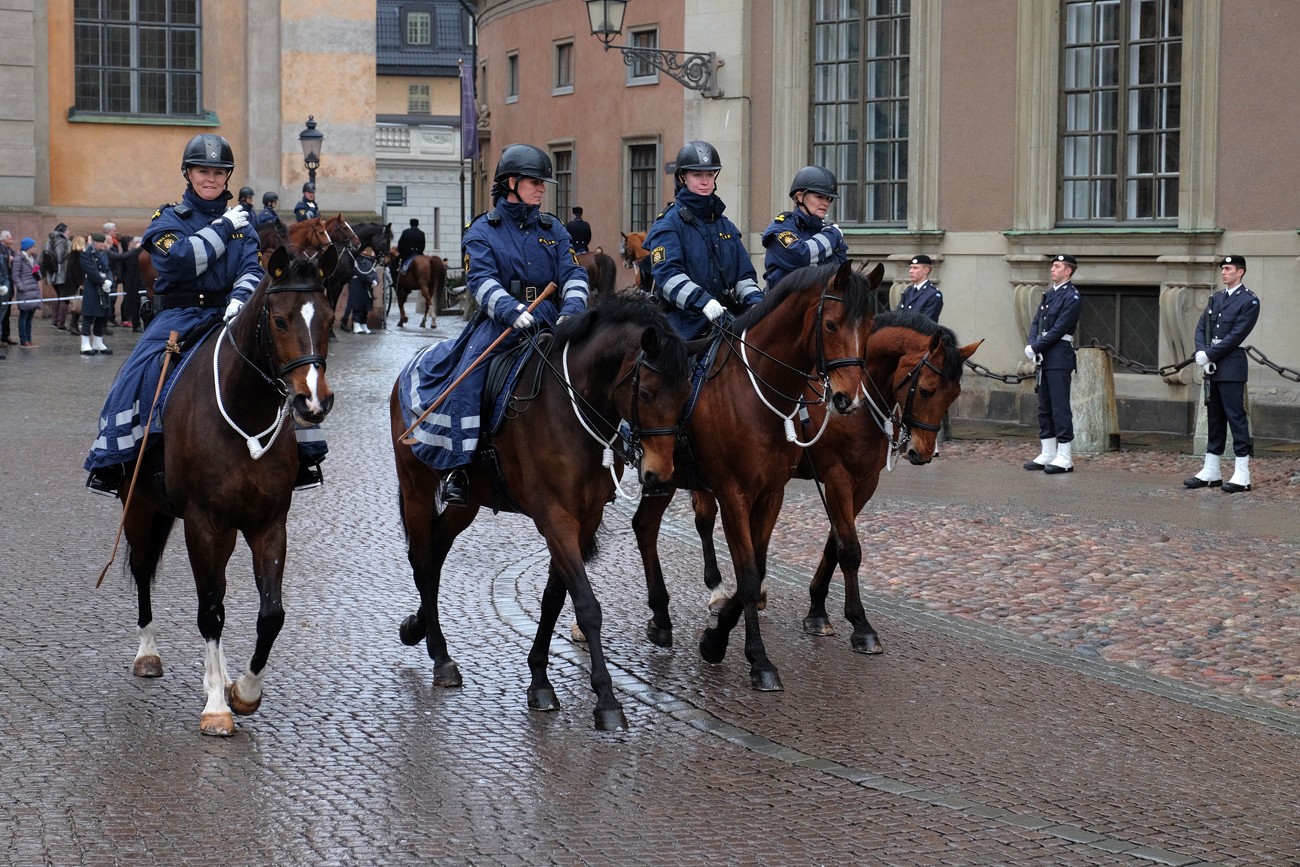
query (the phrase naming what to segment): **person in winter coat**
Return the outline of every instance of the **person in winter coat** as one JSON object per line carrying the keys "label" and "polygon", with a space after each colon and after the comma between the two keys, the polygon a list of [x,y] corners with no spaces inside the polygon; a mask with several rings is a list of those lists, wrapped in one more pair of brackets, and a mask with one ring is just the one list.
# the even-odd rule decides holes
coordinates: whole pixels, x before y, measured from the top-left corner
{"label": "person in winter coat", "polygon": [[80,263],[84,276],[82,293],[81,336],[81,354],[85,356],[111,355],[112,351],[103,340],[106,325],[112,313],[113,306],[111,294],[115,283],[107,250],[108,246],[107,236],[102,233],[93,233],[90,237],[90,242],[80,255]]}

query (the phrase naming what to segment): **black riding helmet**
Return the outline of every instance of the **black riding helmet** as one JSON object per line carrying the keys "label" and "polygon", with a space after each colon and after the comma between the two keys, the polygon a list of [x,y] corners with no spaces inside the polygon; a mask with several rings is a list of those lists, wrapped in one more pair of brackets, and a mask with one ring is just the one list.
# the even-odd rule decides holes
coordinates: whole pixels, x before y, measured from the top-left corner
{"label": "black riding helmet", "polygon": [[511,144],[504,149],[498,162],[494,176],[494,182],[500,182],[511,176],[524,176],[554,184],[558,182],[553,178],[552,164],[548,155],[537,147],[526,144]]}
{"label": "black riding helmet", "polygon": [[720,155],[713,145],[705,141],[696,140],[687,142],[679,151],[676,162],[675,180],[678,187],[683,186],[685,173],[690,170],[703,171],[720,171],[722,167]]}
{"label": "black riding helmet", "polygon": [[224,137],[214,134],[200,134],[193,137],[186,146],[183,153],[182,166],[183,175],[191,166],[202,166],[233,170],[235,164],[232,147]]}
{"label": "black riding helmet", "polygon": [[799,170],[794,177],[788,194],[793,200],[798,192],[814,192],[833,200],[837,197],[837,179],[831,171],[821,166],[811,165]]}
{"label": "black riding helmet", "polygon": [[250,187],[244,186],[239,191],[238,198],[242,199],[246,197],[251,198],[255,195],[254,190]]}
{"label": "black riding helmet", "polygon": [[303,184],[301,192],[305,193],[309,192],[316,193],[316,185],[312,182],[308,181]]}
{"label": "black riding helmet", "polygon": [[278,196],[276,193],[267,191],[263,196],[262,199],[264,206],[268,205],[273,202],[278,202]]}

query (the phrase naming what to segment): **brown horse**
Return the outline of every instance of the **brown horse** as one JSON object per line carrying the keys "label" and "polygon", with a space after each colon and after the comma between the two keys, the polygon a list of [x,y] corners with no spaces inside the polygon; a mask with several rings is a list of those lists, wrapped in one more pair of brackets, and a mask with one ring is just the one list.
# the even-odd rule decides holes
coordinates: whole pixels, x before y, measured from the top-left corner
{"label": "brown horse", "polygon": [[615,286],[617,269],[613,259],[598,248],[597,250],[585,253],[577,254],[577,261],[587,272],[590,292],[593,300],[609,297],[615,290]]}
{"label": "brown horse", "polygon": [[643,232],[620,233],[623,240],[621,252],[625,268],[633,269],[633,281],[632,288],[646,292],[650,292],[652,288],[652,282],[650,272],[649,250],[644,247],[647,233]]}
{"label": "brown horse", "polygon": [[[331,315],[322,285],[337,256],[330,248],[317,262],[292,256],[284,247],[270,257],[268,272],[240,315],[190,350],[192,356],[177,374],[163,412],[163,439],[140,456],[137,481],[124,517],[130,569],[137,585],[140,642],[132,672],[141,677],[162,675],[149,589],[175,519],[183,520],[186,544],[198,594],[198,626],[206,645],[203,680],[207,701],[199,722],[202,733],[226,736],[234,733],[232,713],[250,714],[259,707],[268,655],[285,618],[281,590],[286,550],[286,521],[299,462],[293,425],[319,425],[333,405],[333,395],[324,377]],[[260,599],[256,645],[246,671],[232,684],[221,644],[225,613],[226,566],[240,533],[252,551],[253,571]]]}
{"label": "brown horse", "polygon": [[[745,654],[750,663],[751,686],[768,692],[782,688],[776,667],[766,655],[758,619],[758,601],[769,541],[786,485],[802,451],[793,427],[804,389],[811,381],[818,384],[821,399],[834,413],[847,414],[859,408],[863,386],[863,357],[872,322],[869,295],[884,275],[880,265],[866,278],[846,264],[802,268],[783,279],[759,304],[736,320],[712,362],[694,409],[684,423],[694,475],[685,474],[681,458],[677,464],[679,486],[709,489],[718,499],[739,588],[720,611],[717,626],[705,630],[699,646],[704,661],[716,664],[724,658],[731,631],[743,613],[745,624]],[[658,533],[670,498],[643,498],[632,522],[645,569],[651,617],[646,634],[658,646],[671,646],[672,626],[657,545]]]}
{"label": "brown horse", "polygon": [[[858,576],[863,553],[854,522],[877,488],[881,470],[906,447],[907,458],[914,466],[930,463],[943,416],[960,393],[964,362],[972,356],[981,342],[959,347],[952,331],[917,313],[898,312],[878,314],[867,346],[866,393],[869,410],[850,417],[829,416],[821,406],[809,406],[808,437],[826,425],[822,433],[804,452],[795,477],[818,480],[825,488],[825,503],[831,523],[823,555],[810,584],[810,609],[802,624],[806,633],[825,637],[834,633],[824,605],[837,562],[844,575],[845,585],[844,615],[853,626],[850,644],[854,651],[871,654],[883,652],[877,634],[868,621],[861,600]],[[706,585],[715,592],[711,602],[719,603],[721,580],[712,539],[718,504],[707,491],[694,491],[695,523],[703,544]]]}
{"label": "brown horse", "polygon": [[[626,718],[612,688],[600,640],[601,611],[585,569],[605,507],[614,495],[624,458],[613,461],[611,448],[619,439],[620,419],[629,421],[632,455],[647,491],[663,486],[673,475],[674,426],[689,389],[686,348],[656,307],[631,301],[613,300],[560,323],[547,350],[526,362],[511,400],[514,409],[491,437],[492,462],[478,460],[470,467],[470,507],[437,510],[436,497],[440,474],[420,460],[403,436],[421,410],[417,404],[406,414],[400,402],[405,374],[399,377],[390,400],[392,438],[399,482],[399,506],[420,607],[401,624],[401,641],[412,646],[424,640],[434,667],[434,684],[451,688],[463,684],[459,668],[449,654],[438,616],[438,598],[444,560],[456,537],[471,525],[481,506],[504,507],[495,494],[498,481],[504,484],[513,510],[529,516],[546,540],[551,559],[536,636],[527,660],[532,676],[527,692],[528,707],[544,712],[560,707],[546,673],[550,639],[567,592],[588,642],[592,686],[596,694],[595,725],[600,731],[626,727]],[[500,467],[500,480],[488,466]]]}
{"label": "brown horse", "polygon": [[399,275],[396,282],[396,289],[399,308],[399,327],[403,326],[408,320],[404,307],[407,297],[414,291],[418,291],[424,300],[425,307],[419,327],[424,329],[427,319],[431,328],[436,328],[438,307],[445,294],[447,273],[446,264],[440,257],[420,254],[413,257],[407,270]]}
{"label": "brown horse", "polygon": [[[277,223],[264,226],[259,230],[259,239],[262,245],[261,255],[264,265],[275,250],[287,246],[292,254],[314,258],[318,256],[332,245],[332,239],[324,221],[318,217],[290,224]],[[284,226],[283,236],[275,227]]]}

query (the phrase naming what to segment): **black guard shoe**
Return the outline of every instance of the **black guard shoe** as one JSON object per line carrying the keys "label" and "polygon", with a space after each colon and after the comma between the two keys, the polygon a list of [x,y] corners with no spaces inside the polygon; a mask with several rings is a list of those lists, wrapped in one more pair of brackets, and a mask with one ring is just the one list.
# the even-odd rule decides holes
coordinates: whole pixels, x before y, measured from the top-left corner
{"label": "black guard shoe", "polygon": [[294,482],[294,491],[300,491],[323,486],[323,475],[319,461],[313,462],[301,457],[297,475]]}
{"label": "black guard shoe", "polygon": [[87,479],[86,486],[90,492],[103,496],[117,498],[125,479],[123,465],[117,464],[91,470]]}
{"label": "black guard shoe", "polygon": [[443,479],[441,485],[441,494],[445,504],[449,506],[464,507],[468,505],[469,496],[468,491],[469,485],[465,469],[457,468],[450,471]]}

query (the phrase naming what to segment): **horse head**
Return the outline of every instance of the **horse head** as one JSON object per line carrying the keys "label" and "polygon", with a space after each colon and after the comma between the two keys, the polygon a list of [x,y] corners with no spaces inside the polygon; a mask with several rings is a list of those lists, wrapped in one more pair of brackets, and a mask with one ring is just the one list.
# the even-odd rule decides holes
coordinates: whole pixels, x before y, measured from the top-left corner
{"label": "horse head", "polygon": [[359,237],[345,218],[341,212],[335,216],[324,221],[324,228],[332,243],[340,245],[353,252],[361,250],[361,245]]}
{"label": "horse head", "polygon": [[943,417],[960,393],[964,362],[972,356],[982,341],[958,347],[953,331],[922,315],[904,310],[878,315],[867,345],[867,372],[871,398],[892,407],[899,429],[891,448],[900,449],[906,443],[908,460],[913,464],[927,464],[932,458]]}
{"label": "horse head", "polygon": [[265,368],[263,372],[289,400],[289,406],[295,421],[302,426],[318,425],[332,408],[334,398],[325,377],[326,359],[333,312],[328,300],[324,283],[338,263],[338,252],[329,245],[318,258],[293,256],[287,247],[281,247],[271,255],[267,268],[267,275],[248,304],[254,309],[260,307],[254,340],[259,349]]}
{"label": "horse head", "polygon": [[332,241],[323,221],[319,218],[312,218],[307,220],[296,222],[287,228],[287,235],[285,246],[289,247],[292,253],[314,259],[326,250],[332,247]]}
{"label": "horse head", "polygon": [[690,391],[690,369],[686,346],[657,307],[639,301],[615,297],[560,325],[555,334],[556,347],[571,346],[573,357],[567,369],[596,371],[592,379],[607,383],[607,392],[598,402],[606,404],[606,423],[613,432],[620,418],[628,421],[630,436],[628,463],[635,463],[646,495],[666,492],[674,473],[673,457],[680,414]]}

